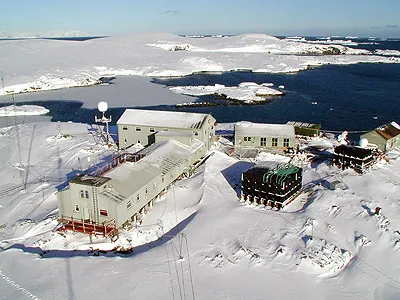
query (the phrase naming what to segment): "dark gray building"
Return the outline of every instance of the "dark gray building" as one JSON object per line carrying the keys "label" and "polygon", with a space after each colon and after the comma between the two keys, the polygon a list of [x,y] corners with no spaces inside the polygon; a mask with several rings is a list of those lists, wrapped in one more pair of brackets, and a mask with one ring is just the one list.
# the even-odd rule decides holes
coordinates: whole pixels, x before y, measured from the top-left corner
{"label": "dark gray building", "polygon": [[249,169],[242,174],[242,180],[241,199],[253,203],[272,207],[281,208],[287,205],[295,198],[302,188],[302,169],[290,164],[282,164],[272,168],[260,164]]}

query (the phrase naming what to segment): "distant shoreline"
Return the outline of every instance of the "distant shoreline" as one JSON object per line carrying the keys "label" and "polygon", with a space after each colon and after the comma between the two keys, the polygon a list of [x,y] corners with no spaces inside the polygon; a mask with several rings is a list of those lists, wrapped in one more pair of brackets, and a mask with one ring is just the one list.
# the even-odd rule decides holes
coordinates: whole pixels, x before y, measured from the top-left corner
{"label": "distant shoreline", "polygon": [[75,41],[84,41],[94,39],[105,38],[110,36],[82,36],[80,37],[16,37],[4,38],[0,38],[0,41],[6,41],[25,40],[38,40],[42,39],[49,40],[56,40]]}

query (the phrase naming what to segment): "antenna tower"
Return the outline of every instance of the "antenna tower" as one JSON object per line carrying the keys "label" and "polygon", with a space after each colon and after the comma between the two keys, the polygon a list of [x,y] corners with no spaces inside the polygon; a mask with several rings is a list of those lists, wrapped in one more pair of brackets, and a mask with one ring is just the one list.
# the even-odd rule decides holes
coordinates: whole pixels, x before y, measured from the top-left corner
{"label": "antenna tower", "polygon": [[111,114],[109,118],[107,118],[105,117],[105,113],[108,109],[108,103],[104,101],[98,103],[98,110],[102,113],[102,117],[101,118],[97,118],[97,116],[95,116],[95,122],[98,123],[104,123],[106,128],[106,143],[109,147],[111,144],[111,140],[109,132],[109,128],[108,123],[110,123],[112,119],[111,118]]}
{"label": "antenna tower", "polygon": [[[6,95],[5,90],[4,79],[3,75],[3,71],[2,70],[1,75],[2,89],[4,98],[4,102],[6,98],[5,95]],[[6,127],[10,126],[8,125],[7,112],[7,106],[6,103],[4,107],[5,115]]]}

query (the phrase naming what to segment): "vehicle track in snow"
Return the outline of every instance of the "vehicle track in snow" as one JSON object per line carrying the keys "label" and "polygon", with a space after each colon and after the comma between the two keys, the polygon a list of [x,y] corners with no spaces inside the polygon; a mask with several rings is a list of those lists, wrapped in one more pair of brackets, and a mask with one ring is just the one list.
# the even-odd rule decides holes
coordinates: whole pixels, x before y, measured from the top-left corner
{"label": "vehicle track in snow", "polygon": [[41,299],[34,295],[26,289],[22,287],[10,278],[3,273],[2,272],[0,268],[0,277],[16,289],[20,291],[26,295],[30,298],[35,300],[39,300]]}

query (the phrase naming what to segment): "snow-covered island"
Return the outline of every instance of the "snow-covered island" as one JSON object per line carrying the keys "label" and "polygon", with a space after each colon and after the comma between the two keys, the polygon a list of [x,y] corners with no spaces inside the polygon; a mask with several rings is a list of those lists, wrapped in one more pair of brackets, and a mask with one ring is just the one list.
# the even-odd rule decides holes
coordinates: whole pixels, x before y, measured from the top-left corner
{"label": "snow-covered island", "polygon": [[143,33],[94,39],[83,41],[71,41],[40,39],[4,40],[0,42],[0,63],[4,79],[4,88],[0,89],[0,95],[5,94],[21,93],[93,85],[99,84],[99,78],[107,76],[134,75],[153,77],[166,77],[183,76],[199,72],[224,72],[240,70],[250,70],[254,72],[284,73],[305,70],[310,67],[328,64],[385,63],[400,63],[400,57],[381,55],[362,49],[357,49],[333,43],[306,43],[302,41],[281,39],[263,34],[247,34],[232,36],[192,38],[163,33]]}
{"label": "snow-covered island", "polygon": [[49,111],[49,110],[43,107],[35,105],[18,105],[20,106],[14,105],[10,105],[12,106],[8,106],[0,107],[0,117],[20,116],[33,115],[44,115],[50,112]]}
{"label": "snow-covered island", "polygon": [[400,57],[400,51],[398,50],[388,50],[378,49],[373,52],[378,55],[391,56],[396,57]]}
{"label": "snow-covered island", "polygon": [[237,101],[241,103],[248,104],[254,104],[268,102],[267,97],[276,96],[280,96],[285,93],[281,91],[270,87],[274,85],[271,83],[265,83],[259,84],[251,82],[244,82],[234,87],[226,87],[225,85],[217,84],[213,86],[180,86],[168,88],[173,92],[186,95],[197,96],[215,94],[225,98]]}

